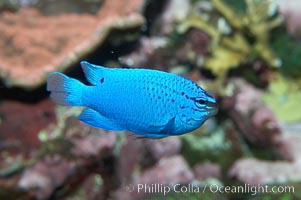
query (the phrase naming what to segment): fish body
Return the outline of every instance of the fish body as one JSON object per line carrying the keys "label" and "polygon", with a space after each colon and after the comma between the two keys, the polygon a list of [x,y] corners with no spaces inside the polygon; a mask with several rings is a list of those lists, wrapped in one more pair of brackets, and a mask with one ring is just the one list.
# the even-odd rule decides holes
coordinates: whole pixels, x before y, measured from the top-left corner
{"label": "fish body", "polygon": [[77,80],[58,72],[54,72],[49,75],[47,82],[47,90],[51,92],[51,97],[54,102],[60,105],[73,106],[87,106],[78,117],[79,120],[91,126],[111,130],[125,130],[133,132],[143,137],[156,138],[161,138],[173,135],[180,135],[191,131],[201,126],[206,120],[217,112],[216,100],[207,92],[191,80],[185,78],[177,75],[161,71],[146,69],[129,69],[107,68],[91,64],[82,60],[81,65],[87,79],[91,85],[85,85]]}

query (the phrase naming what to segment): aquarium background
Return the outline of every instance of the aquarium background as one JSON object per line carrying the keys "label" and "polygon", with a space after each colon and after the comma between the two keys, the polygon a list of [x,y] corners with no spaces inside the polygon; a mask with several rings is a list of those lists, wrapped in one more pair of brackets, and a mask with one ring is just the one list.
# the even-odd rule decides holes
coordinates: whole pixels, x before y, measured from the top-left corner
{"label": "aquarium background", "polygon": [[[257,199],[301,199],[301,111],[300,107],[301,97],[301,2],[294,0],[241,0],[168,0],[162,1],[138,0],[0,0],[0,191],[0,199],[14,200],[81,199],[101,200],[106,199]],[[198,129],[190,133],[159,139],[139,138],[131,132],[116,132],[92,128],[80,122],[76,118],[83,108],[58,106],[51,102],[45,85],[48,73],[58,71],[87,83],[79,64],[81,60],[112,68],[147,68],[171,72],[191,79],[210,92],[218,100],[219,112]]]}

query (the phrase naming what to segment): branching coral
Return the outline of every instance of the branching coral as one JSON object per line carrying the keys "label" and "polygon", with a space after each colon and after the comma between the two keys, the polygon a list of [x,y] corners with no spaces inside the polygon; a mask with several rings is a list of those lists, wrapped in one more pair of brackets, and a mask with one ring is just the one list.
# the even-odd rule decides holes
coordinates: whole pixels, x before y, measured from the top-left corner
{"label": "branching coral", "polygon": [[282,65],[280,59],[275,56],[269,46],[269,36],[270,30],[280,25],[283,19],[277,16],[272,18],[270,11],[271,1],[245,0],[246,6],[246,11],[243,13],[237,13],[221,0],[212,0],[212,3],[216,9],[228,23],[232,29],[232,34],[223,33],[218,27],[212,25],[210,21],[205,20],[200,14],[196,13],[191,14],[179,27],[179,32],[185,32],[192,27],[200,29],[208,34],[212,40],[210,48],[211,53],[211,57],[205,59],[203,66],[210,70],[221,79],[226,75],[229,69],[238,67],[241,64],[249,60],[255,56],[255,58],[259,57],[272,67],[278,67]]}

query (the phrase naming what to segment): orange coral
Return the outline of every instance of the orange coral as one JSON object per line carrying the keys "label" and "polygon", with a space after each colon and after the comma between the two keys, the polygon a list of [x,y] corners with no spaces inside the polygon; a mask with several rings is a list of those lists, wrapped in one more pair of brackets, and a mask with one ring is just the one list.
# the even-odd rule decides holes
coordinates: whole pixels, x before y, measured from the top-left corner
{"label": "orange coral", "polygon": [[0,14],[0,49],[0,76],[5,80],[5,84],[9,86],[19,86],[32,88],[44,82],[48,73],[57,70],[61,71],[78,61],[82,57],[94,49],[102,43],[113,28],[122,29],[136,27],[142,25],[144,21],[143,17],[139,13],[144,1],[142,0],[105,0],[100,9],[96,15],[88,14],[66,14],[54,16],[43,16],[40,12],[33,8],[23,8],[16,13],[4,12]]}

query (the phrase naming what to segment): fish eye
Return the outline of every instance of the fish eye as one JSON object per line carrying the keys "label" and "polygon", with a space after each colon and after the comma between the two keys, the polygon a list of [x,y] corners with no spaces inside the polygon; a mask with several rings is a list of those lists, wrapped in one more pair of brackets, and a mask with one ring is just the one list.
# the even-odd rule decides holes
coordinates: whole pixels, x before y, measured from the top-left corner
{"label": "fish eye", "polygon": [[196,103],[202,104],[206,104],[206,100],[202,99],[200,99],[196,101],[198,102]]}
{"label": "fish eye", "polygon": [[196,106],[201,108],[205,106],[206,106],[207,102],[208,101],[202,98],[196,98],[195,101]]}

